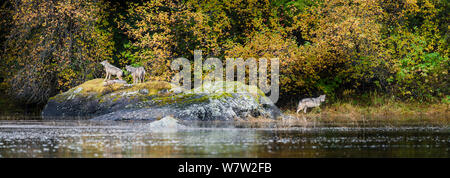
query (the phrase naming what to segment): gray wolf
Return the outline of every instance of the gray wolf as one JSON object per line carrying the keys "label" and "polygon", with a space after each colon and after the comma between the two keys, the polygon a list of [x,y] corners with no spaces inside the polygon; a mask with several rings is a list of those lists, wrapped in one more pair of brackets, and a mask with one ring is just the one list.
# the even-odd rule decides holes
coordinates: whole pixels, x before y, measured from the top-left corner
{"label": "gray wolf", "polygon": [[144,82],[145,72],[145,71],[144,67],[136,67],[138,68],[130,66],[127,65],[126,68],[127,71],[130,72],[131,72],[133,79],[133,83],[136,84],[141,82],[142,83]]}
{"label": "gray wolf", "polygon": [[325,95],[320,95],[319,97],[315,98],[306,98],[301,100],[298,105],[297,112],[297,113],[302,110],[304,110],[304,114],[305,112],[306,114],[307,108],[311,108],[320,106],[320,103],[325,101]]}
{"label": "gray wolf", "polygon": [[106,73],[105,81],[110,79],[111,75],[116,75],[120,81],[121,79],[122,81],[122,76],[123,72],[122,70],[112,65],[107,61],[105,61],[107,60],[103,61],[100,63],[104,66]]}

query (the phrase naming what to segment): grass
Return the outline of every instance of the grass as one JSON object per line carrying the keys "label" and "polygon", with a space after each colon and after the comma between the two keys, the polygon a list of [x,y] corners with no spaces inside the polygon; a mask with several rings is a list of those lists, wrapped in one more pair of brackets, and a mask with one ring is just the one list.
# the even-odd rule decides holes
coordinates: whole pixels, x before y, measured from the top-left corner
{"label": "grass", "polygon": [[309,127],[322,125],[331,126],[353,127],[366,125],[367,126],[421,126],[425,125],[440,126],[449,126],[450,122],[450,107],[449,102],[437,101],[430,103],[426,103],[415,101],[405,101],[397,100],[393,98],[379,95],[374,95],[364,99],[348,98],[326,103],[316,108],[310,108],[306,114],[301,111],[297,115],[295,105],[291,105],[287,107],[280,108],[284,114],[291,119],[282,119],[272,120],[268,118],[260,117],[252,117],[245,119],[236,118],[237,124],[243,127],[263,127],[267,126],[286,127]]}
{"label": "grass", "polygon": [[366,119],[379,120],[387,119],[394,120],[403,120],[412,118],[416,120],[434,118],[442,120],[448,123],[450,119],[450,106],[448,102],[435,102],[431,103],[414,101],[404,101],[393,99],[395,98],[381,95],[372,95],[368,97],[357,99],[351,98],[343,99],[330,103],[326,103],[318,108],[308,109],[308,111],[305,115],[302,110],[298,115],[294,107],[286,108],[282,108],[285,114],[295,117],[315,118],[324,121],[358,121]]}

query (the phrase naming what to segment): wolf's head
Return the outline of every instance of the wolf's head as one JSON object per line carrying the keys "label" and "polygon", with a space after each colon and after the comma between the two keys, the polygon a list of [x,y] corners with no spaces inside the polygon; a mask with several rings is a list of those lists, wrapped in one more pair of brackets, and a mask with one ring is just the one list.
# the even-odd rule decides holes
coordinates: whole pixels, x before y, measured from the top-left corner
{"label": "wolf's head", "polygon": [[99,64],[101,64],[105,66],[107,64],[108,64],[110,63],[106,60],[103,61]]}
{"label": "wolf's head", "polygon": [[126,65],[126,70],[129,72],[133,72],[137,69],[129,65]]}
{"label": "wolf's head", "polygon": [[325,100],[326,95],[320,95],[319,98],[321,102],[324,102]]}

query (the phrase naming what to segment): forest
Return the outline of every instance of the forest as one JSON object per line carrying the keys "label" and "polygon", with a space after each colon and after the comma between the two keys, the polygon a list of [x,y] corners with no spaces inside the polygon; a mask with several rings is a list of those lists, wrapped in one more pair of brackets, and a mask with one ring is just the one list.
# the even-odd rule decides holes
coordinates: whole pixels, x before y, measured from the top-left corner
{"label": "forest", "polygon": [[[143,66],[147,72],[146,80],[170,81],[175,71],[170,70],[171,61],[179,57],[193,60],[194,50],[203,50],[203,57],[231,58],[280,58],[280,99],[276,105],[293,107],[302,97],[314,97],[325,93],[330,102],[381,96],[401,102],[428,103],[446,103],[450,103],[449,70],[449,35],[450,5],[448,0],[159,0],[118,2],[109,0],[6,0],[1,3],[0,36],[0,88],[1,96],[19,105],[36,106],[44,105],[49,98],[91,79],[104,77],[104,72],[100,62],[106,60],[123,70],[126,65]],[[131,76],[126,76],[127,81],[131,80]]]}

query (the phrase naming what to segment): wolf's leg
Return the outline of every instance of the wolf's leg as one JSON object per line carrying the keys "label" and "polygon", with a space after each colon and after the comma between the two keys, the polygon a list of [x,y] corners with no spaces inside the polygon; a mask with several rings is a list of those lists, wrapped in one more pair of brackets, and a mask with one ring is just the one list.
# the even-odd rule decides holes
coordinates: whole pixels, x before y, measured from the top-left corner
{"label": "wolf's leg", "polygon": [[309,107],[304,107],[304,112],[305,114],[307,112],[307,108]]}
{"label": "wolf's leg", "polygon": [[108,76],[108,72],[107,71],[105,77],[104,81],[106,81]]}
{"label": "wolf's leg", "polygon": [[145,81],[145,69],[142,75],[142,83],[146,82]]}
{"label": "wolf's leg", "polygon": [[138,84],[139,82],[139,75],[137,74],[135,74],[135,84]]}
{"label": "wolf's leg", "polygon": [[304,105],[300,104],[299,105],[297,109],[297,115],[299,111],[300,112],[302,109],[303,111]]}
{"label": "wolf's leg", "polygon": [[139,73],[137,74],[136,75],[136,79],[137,79],[136,83],[140,83],[141,81],[141,77]]}
{"label": "wolf's leg", "polygon": [[302,106],[299,102],[299,105],[298,105],[296,113],[298,114],[299,111],[302,110]]}

